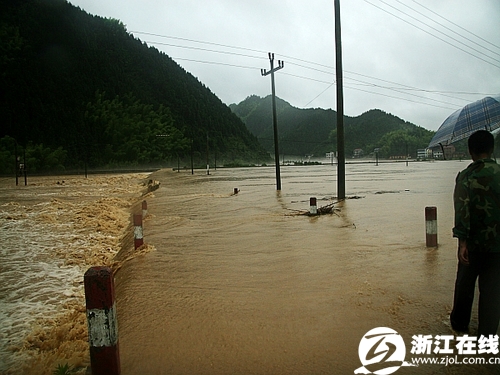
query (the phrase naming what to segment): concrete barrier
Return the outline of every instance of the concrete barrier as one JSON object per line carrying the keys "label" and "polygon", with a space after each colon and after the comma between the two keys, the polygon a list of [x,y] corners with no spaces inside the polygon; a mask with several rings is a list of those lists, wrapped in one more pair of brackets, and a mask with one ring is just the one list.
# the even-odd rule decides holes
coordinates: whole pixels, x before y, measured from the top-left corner
{"label": "concrete barrier", "polygon": [[311,197],[310,200],[310,208],[309,213],[312,215],[316,215],[318,214],[317,207],[317,201],[316,197]]}
{"label": "concrete barrier", "polygon": [[92,267],[84,274],[84,283],[90,352],[92,375],[119,375],[121,371],[120,364],[118,338],[118,329],[116,313],[113,271],[108,267]]}
{"label": "concrete barrier", "polygon": [[142,218],[142,214],[135,214],[133,215],[134,227],[134,248],[136,249],[143,245],[144,241],[143,240],[143,229]]}
{"label": "concrete barrier", "polygon": [[438,247],[437,232],[437,207],[425,207],[426,233],[426,247]]}
{"label": "concrete barrier", "polygon": [[[90,351],[91,365],[87,372],[93,375],[117,375],[121,374],[118,339],[118,329],[116,312],[113,269],[103,266],[89,268],[84,276],[84,285],[86,304],[86,310]],[[135,249],[143,245],[143,232],[142,219],[147,213],[147,202],[143,200],[140,207],[138,203],[132,207],[131,212],[138,212],[142,207],[142,214],[133,214],[121,242],[121,249],[118,254],[131,248],[133,241]]]}

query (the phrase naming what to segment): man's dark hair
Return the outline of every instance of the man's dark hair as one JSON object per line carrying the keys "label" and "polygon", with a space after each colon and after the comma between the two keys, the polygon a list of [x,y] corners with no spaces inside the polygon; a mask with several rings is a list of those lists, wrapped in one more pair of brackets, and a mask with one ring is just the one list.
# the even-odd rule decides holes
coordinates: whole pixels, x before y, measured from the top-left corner
{"label": "man's dark hair", "polygon": [[468,140],[468,144],[469,152],[476,155],[492,153],[494,149],[494,137],[489,131],[483,130],[479,130],[471,135]]}

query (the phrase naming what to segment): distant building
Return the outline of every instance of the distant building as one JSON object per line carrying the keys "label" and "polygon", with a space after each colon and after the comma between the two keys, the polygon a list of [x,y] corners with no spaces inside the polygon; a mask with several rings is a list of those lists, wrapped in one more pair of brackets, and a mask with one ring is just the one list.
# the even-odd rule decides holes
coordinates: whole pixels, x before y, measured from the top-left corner
{"label": "distant building", "polygon": [[358,148],[354,150],[353,154],[353,158],[359,158],[363,156],[364,156],[364,152],[363,149]]}
{"label": "distant building", "polygon": [[456,151],[456,149],[454,145],[447,145],[449,146],[444,146],[442,149],[437,147],[432,150],[433,158],[436,159],[443,159],[450,160],[454,158]]}
{"label": "distant building", "polygon": [[328,161],[328,162],[333,164],[335,160],[336,163],[336,152],[327,152],[325,156]]}
{"label": "distant building", "polygon": [[440,150],[434,150],[433,153],[433,158],[436,159],[443,159],[443,152]]}
{"label": "distant building", "polygon": [[424,160],[432,158],[433,154],[431,149],[425,148],[427,149],[418,149],[417,152],[417,159],[420,160]]}

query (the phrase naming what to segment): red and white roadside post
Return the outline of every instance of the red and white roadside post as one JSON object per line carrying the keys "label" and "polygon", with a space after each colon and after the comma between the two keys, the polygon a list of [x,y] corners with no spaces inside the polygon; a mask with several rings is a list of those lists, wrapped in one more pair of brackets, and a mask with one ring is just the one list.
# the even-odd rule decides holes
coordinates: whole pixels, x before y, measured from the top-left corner
{"label": "red and white roadside post", "polygon": [[113,271],[108,267],[92,267],[84,274],[84,284],[86,304],[86,311],[88,326],[88,333],[90,349],[91,368],[93,375],[119,375],[121,371],[120,364],[118,340],[118,332],[116,312]]}
{"label": "red and white roadside post", "polygon": [[133,216],[134,228],[134,249],[137,249],[143,245],[143,229],[142,218],[142,214],[134,214]]}
{"label": "red and white roadside post", "polygon": [[311,197],[310,200],[310,211],[309,211],[311,215],[317,215],[317,201],[316,197]]}
{"label": "red and white roadside post", "polygon": [[142,214],[143,218],[147,216],[147,201],[144,200],[142,203]]}
{"label": "red and white roadside post", "polygon": [[425,207],[426,233],[426,247],[438,247],[437,232],[437,207]]}

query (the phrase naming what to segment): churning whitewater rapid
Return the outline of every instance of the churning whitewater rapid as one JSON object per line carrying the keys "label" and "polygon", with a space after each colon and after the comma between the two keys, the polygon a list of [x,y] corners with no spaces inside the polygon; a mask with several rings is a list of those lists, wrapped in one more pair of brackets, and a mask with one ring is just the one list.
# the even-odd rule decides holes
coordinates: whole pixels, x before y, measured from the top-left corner
{"label": "churning whitewater rapid", "polygon": [[28,186],[15,186],[14,178],[0,179],[0,374],[52,374],[56,366],[68,364],[84,373],[89,361],[85,301],[83,291],[83,274],[92,265],[111,265],[116,262],[112,259],[121,249],[121,238],[130,221],[130,206],[141,197],[147,174],[128,174],[124,175],[74,176],[28,177]]}

